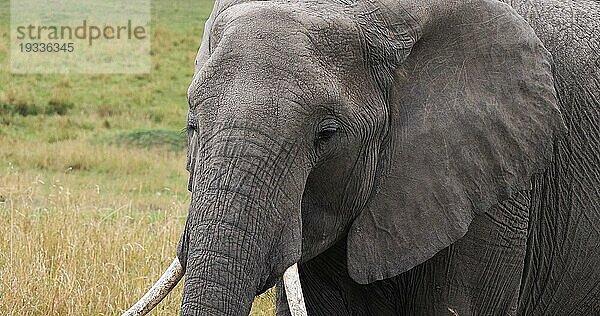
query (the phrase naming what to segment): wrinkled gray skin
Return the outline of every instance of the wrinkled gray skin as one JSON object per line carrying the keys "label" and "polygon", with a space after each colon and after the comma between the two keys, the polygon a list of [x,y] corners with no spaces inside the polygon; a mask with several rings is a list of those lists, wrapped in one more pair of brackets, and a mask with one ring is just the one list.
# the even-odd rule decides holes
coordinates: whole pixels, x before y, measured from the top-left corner
{"label": "wrinkled gray skin", "polygon": [[[246,315],[254,297],[275,284],[288,266],[298,262],[309,315],[459,314],[582,315],[600,314],[600,38],[600,4],[592,0],[513,2],[511,6],[496,1],[322,0],[300,1],[218,1],[206,26],[189,93],[189,168],[192,199],[187,223],[177,252],[186,272],[181,315]],[[278,312],[288,313],[284,295],[278,286]]]}

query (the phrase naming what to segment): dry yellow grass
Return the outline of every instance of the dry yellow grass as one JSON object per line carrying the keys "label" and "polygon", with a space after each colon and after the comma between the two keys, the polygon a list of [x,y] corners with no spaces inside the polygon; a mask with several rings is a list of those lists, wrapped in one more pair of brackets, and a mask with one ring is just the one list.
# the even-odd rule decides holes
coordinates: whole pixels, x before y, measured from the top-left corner
{"label": "dry yellow grass", "polygon": [[[193,69],[193,64],[204,23],[212,8],[213,0],[152,1],[152,72],[145,75],[13,75],[9,73],[10,1],[0,0],[0,129],[0,315],[117,315],[142,295],[172,260],[185,219],[188,200],[184,154],[159,149],[149,150],[100,144],[97,140],[121,132],[145,129],[180,129],[184,127],[187,110],[186,93]],[[180,285],[152,315],[173,315],[178,313],[181,291]],[[273,292],[255,302],[254,315],[273,315]]]}
{"label": "dry yellow grass", "polygon": [[[0,138],[0,233],[0,315],[118,315],[145,292],[172,260],[187,213],[187,199],[183,153],[177,153],[99,145],[83,141],[71,140],[54,144],[13,142]],[[152,315],[173,315],[178,313],[181,296],[181,283],[155,311]],[[274,315],[272,290],[254,303],[253,315]]]}

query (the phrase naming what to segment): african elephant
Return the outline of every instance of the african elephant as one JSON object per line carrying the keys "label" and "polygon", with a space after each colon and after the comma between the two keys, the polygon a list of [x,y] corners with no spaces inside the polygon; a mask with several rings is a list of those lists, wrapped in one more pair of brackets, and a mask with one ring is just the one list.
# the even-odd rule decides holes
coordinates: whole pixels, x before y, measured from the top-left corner
{"label": "african elephant", "polygon": [[[431,314],[588,315],[600,313],[600,3],[596,1],[523,0],[508,4],[498,1],[325,0],[271,1],[218,0],[206,25],[189,91],[188,146],[189,189],[192,193],[189,214],[171,271],[153,292],[165,293],[186,271],[181,315],[243,315],[249,312],[254,297],[276,284],[289,266],[297,264],[308,315],[410,315]],[[278,314],[289,314],[282,285],[278,287]],[[155,301],[162,295],[150,295],[145,301]]]}

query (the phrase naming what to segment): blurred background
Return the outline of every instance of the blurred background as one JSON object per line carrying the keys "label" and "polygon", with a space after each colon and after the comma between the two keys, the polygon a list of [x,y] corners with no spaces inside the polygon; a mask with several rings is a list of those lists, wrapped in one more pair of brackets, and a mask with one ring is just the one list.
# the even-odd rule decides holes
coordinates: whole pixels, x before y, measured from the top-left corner
{"label": "blurred background", "polygon": [[[0,235],[0,315],[118,315],[141,297],[171,262],[186,218],[189,197],[185,167],[185,128],[187,110],[186,91],[192,75],[195,55],[200,42],[204,24],[212,8],[213,0],[152,0],[151,44],[152,68],[148,75],[15,75],[10,73],[9,54],[10,0],[0,0]],[[151,315],[173,315],[178,313],[181,296],[181,283]],[[255,300],[251,315],[274,315],[272,290]]]}

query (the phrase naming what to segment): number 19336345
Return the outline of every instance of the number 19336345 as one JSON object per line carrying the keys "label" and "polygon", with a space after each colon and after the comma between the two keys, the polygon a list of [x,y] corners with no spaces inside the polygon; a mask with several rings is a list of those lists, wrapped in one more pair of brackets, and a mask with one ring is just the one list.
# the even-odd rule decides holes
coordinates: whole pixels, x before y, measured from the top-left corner
{"label": "number 19336345", "polygon": [[25,53],[69,53],[74,52],[74,43],[69,43],[47,42],[49,43],[41,42],[32,42],[28,43],[19,43],[20,52]]}

